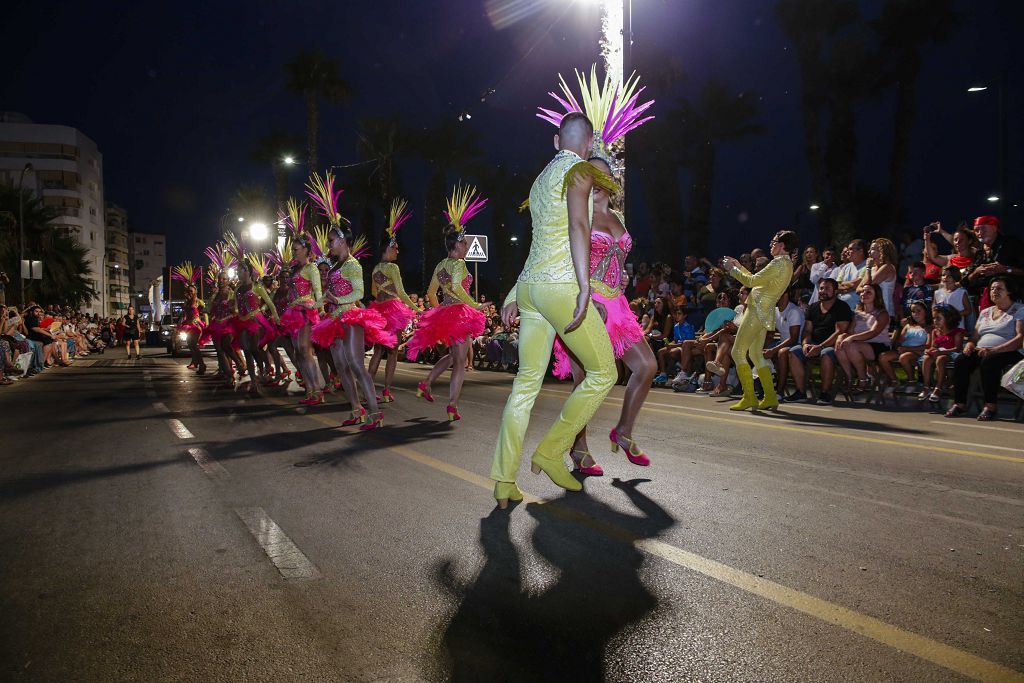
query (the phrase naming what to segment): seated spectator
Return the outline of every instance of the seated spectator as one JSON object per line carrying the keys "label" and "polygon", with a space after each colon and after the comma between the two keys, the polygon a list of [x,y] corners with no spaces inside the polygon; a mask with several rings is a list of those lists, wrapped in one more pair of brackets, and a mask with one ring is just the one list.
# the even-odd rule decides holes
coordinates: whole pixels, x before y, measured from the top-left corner
{"label": "seated spectator", "polygon": [[666,300],[660,297],[654,301],[652,309],[645,317],[641,325],[646,338],[653,351],[657,352],[664,344],[666,336],[669,332],[670,318],[670,308]]}
{"label": "seated spectator", "polygon": [[1021,350],[1024,339],[1024,305],[1019,302],[1015,284],[1008,277],[996,275],[990,282],[988,295],[993,305],[981,311],[970,340],[965,346],[962,354],[956,359],[954,369],[954,404],[944,415],[950,418],[966,414],[966,403],[971,373],[979,368],[984,401],[984,407],[977,419],[982,422],[994,419],[997,414],[997,398],[1002,373],[1009,366],[1021,360]]}
{"label": "seated spectator", "polygon": [[632,281],[632,297],[647,298],[649,292],[652,286],[652,278],[650,265],[646,262],[642,262],[638,265],[637,272]]}
{"label": "seated spectator", "polygon": [[47,328],[43,326],[44,320],[42,307],[35,305],[29,308],[24,317],[28,339],[41,345],[44,366],[49,367],[51,360],[57,355],[59,365],[68,365],[59,355],[55,341],[56,341]]}
{"label": "seated spectator", "polygon": [[923,302],[917,301],[912,304],[909,318],[893,337],[892,346],[893,348],[880,354],[878,358],[879,365],[890,381],[883,393],[886,397],[894,397],[898,383],[892,361],[898,361],[906,374],[907,382],[902,389],[903,393],[913,394],[920,390],[919,386],[915,388],[914,382],[918,363],[927,348],[932,325],[930,311]]}
{"label": "seated spectator", "polygon": [[897,315],[893,300],[896,283],[896,264],[897,254],[895,246],[891,241],[885,238],[877,238],[871,242],[868,251],[868,257],[865,263],[864,273],[860,285],[874,284],[879,286],[882,296],[880,300],[890,317]]}
{"label": "seated spectator", "polygon": [[941,286],[934,291],[933,298],[934,305],[948,305],[955,309],[964,323],[965,329],[970,330],[973,325],[973,310],[967,292],[961,285],[962,276],[960,269],[952,266],[947,266],[942,270]]}
{"label": "seated spectator", "polygon": [[735,334],[736,328],[727,325],[735,316],[735,308],[738,304],[736,294],[729,289],[720,293],[718,299],[720,305],[706,318],[704,332],[695,338],[682,342],[679,355],[680,371],[673,381],[673,387],[689,382],[693,375],[691,371],[693,357],[697,355],[707,358],[713,358],[715,347],[708,349],[708,345],[717,343],[724,334]]}
{"label": "seated spectator", "polygon": [[853,317],[851,309],[842,301],[837,299],[838,282],[830,278],[822,278],[818,285],[819,300],[808,308],[801,343],[790,348],[789,353],[789,369],[797,390],[785,400],[792,401],[806,401],[806,370],[805,365],[808,359],[821,358],[821,378],[822,390],[818,403],[829,404],[832,400],[831,390],[835,375],[836,355],[834,346],[839,336],[846,333]]}
{"label": "seated spectator", "polygon": [[908,272],[908,281],[903,290],[902,299],[903,316],[911,316],[911,305],[915,302],[921,302],[930,310],[933,300],[933,289],[925,281],[925,264],[919,261],[913,263]]}
{"label": "seated spectator", "polygon": [[[953,235],[942,229],[941,223],[937,222],[931,224],[924,229],[924,258],[930,263],[940,268],[954,267],[963,273],[973,264],[979,245],[977,237],[972,230],[969,223],[962,223]],[[940,235],[953,246],[953,253],[946,255],[940,255],[933,240],[936,234]]]}
{"label": "seated spectator", "polygon": [[698,329],[703,325],[706,316],[718,305],[717,301],[720,293],[726,289],[725,274],[721,269],[712,268],[709,273],[707,282],[696,288],[692,298],[689,319]]}
{"label": "seated spectator", "polygon": [[922,376],[923,386],[918,398],[936,404],[940,401],[944,391],[947,365],[951,362],[955,363],[963,349],[967,331],[959,326],[960,316],[956,310],[946,304],[933,307],[934,326],[930,334],[922,365]]}
{"label": "seated spectator", "polygon": [[970,293],[978,295],[978,309],[983,310],[992,304],[988,297],[989,285],[995,277],[1002,276],[1008,278],[1018,290],[1024,282],[1024,242],[1001,232],[998,218],[991,216],[981,216],[974,221],[974,230],[982,247],[976,255],[973,264],[967,268],[965,285]]}
{"label": "seated spectator", "polygon": [[865,390],[870,388],[872,381],[867,372],[867,364],[876,361],[879,355],[890,349],[891,337],[889,330],[890,317],[883,304],[881,287],[876,284],[866,284],[858,289],[859,302],[854,313],[853,321],[848,333],[842,334],[838,337],[835,347],[837,358],[846,376],[850,388],[854,390]]}
{"label": "seated spectator", "polygon": [[839,271],[838,284],[838,298],[847,304],[852,311],[859,302],[857,290],[863,279],[866,266],[866,255],[867,245],[864,239],[853,239],[845,249],[845,261]]}
{"label": "seated spectator", "polygon": [[664,385],[667,381],[666,372],[680,355],[683,342],[695,339],[695,333],[692,325],[686,321],[687,313],[685,308],[681,307],[675,309],[672,314],[674,322],[670,340],[657,352],[658,372],[653,381],[657,385]]}
{"label": "seated spectator", "polygon": [[805,316],[802,310],[793,300],[793,294],[800,290],[795,286],[784,292],[777,302],[775,314],[775,326],[778,340],[771,336],[766,340],[766,346],[763,356],[775,366],[778,396],[784,395],[785,383],[788,373],[789,357],[788,353],[790,348],[799,343],[801,331],[804,325]]}
{"label": "seated spectator", "polygon": [[805,292],[809,292],[814,286],[811,280],[811,273],[815,266],[819,261],[819,256],[817,248],[813,245],[808,245],[804,250],[801,260],[795,264],[790,286],[795,290],[795,294],[792,298],[798,301],[801,294]]}

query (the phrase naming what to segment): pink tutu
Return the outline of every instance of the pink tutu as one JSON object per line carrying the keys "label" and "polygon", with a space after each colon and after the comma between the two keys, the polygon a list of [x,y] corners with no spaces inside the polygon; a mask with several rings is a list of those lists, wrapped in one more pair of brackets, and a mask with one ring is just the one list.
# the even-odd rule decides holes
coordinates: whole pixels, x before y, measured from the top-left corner
{"label": "pink tutu", "polygon": [[237,329],[237,319],[233,317],[223,321],[211,321],[206,329],[207,334],[201,338],[200,343],[205,343],[205,339],[212,339],[216,344],[221,345],[223,336],[231,336],[231,346],[235,351],[240,349],[239,337]]}
{"label": "pink tutu", "polygon": [[210,341],[212,337],[206,326],[200,322],[194,323],[179,323],[176,327],[176,332],[183,332],[188,335],[195,334],[199,334],[198,345],[201,347]]}
{"label": "pink tutu", "polygon": [[[629,306],[629,302],[623,294],[609,300],[598,292],[592,292],[592,299],[605,306],[607,313],[605,324],[611,341],[615,359],[621,358],[627,349],[640,342],[644,341],[644,334],[635,315]],[[571,376],[571,367],[569,357],[560,337],[556,337],[553,347],[554,364],[553,372],[556,377],[565,379]],[[587,314],[597,313],[596,308]]]}
{"label": "pink tutu", "polygon": [[315,326],[320,321],[319,312],[315,309],[296,306],[291,306],[280,316],[280,329],[282,333],[291,336],[302,330],[307,323]]}
{"label": "pink tutu", "polygon": [[245,332],[251,335],[257,335],[257,347],[263,347],[278,336],[278,331],[275,325],[261,312],[257,312],[254,316],[247,320],[236,319],[235,328],[238,333]]}
{"label": "pink tutu", "polygon": [[406,346],[406,357],[414,361],[419,353],[423,350],[440,343],[450,346],[483,334],[487,317],[480,311],[465,304],[454,304],[432,308],[420,315],[417,328]]}
{"label": "pink tutu", "polygon": [[355,307],[336,317],[329,317],[314,326],[310,337],[316,345],[322,348],[329,348],[336,340],[345,337],[346,329],[356,325],[360,326],[364,332],[364,342],[367,347],[377,344],[393,347],[397,344],[396,336],[386,329],[387,322],[383,316],[371,309]]}
{"label": "pink tutu", "polygon": [[415,312],[402,301],[399,299],[391,299],[391,300],[380,302],[376,301],[370,304],[370,309],[377,312],[385,318],[387,331],[396,334],[406,329],[415,316]]}

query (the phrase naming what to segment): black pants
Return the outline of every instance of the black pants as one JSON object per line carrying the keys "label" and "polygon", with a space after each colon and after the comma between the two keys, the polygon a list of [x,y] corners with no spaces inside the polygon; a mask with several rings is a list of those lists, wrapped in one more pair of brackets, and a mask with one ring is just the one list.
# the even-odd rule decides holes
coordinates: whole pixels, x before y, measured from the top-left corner
{"label": "black pants", "polygon": [[1021,354],[1016,351],[993,354],[983,358],[979,357],[976,350],[970,355],[960,355],[955,362],[954,373],[954,392],[955,402],[959,404],[966,404],[971,373],[976,369],[980,369],[980,377],[985,403],[996,403],[1002,374],[1006,368],[1022,359]]}

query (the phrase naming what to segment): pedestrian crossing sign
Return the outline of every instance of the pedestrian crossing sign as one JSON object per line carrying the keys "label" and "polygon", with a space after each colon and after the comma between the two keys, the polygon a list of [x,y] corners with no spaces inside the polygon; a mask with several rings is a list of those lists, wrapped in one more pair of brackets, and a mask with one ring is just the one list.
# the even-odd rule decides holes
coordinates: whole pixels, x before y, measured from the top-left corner
{"label": "pedestrian crossing sign", "polygon": [[484,235],[474,235],[466,234],[465,238],[469,245],[465,259],[468,262],[488,262],[488,238]]}

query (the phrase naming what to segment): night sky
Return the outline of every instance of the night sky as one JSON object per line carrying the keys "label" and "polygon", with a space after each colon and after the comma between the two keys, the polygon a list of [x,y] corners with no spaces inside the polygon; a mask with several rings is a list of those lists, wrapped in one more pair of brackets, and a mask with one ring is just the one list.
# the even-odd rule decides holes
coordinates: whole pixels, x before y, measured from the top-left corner
{"label": "night sky", "polygon": [[[0,83],[0,109],[24,112],[36,122],[72,125],[96,141],[104,156],[106,199],[126,207],[133,230],[167,233],[170,262],[200,258],[202,248],[219,237],[219,221],[233,192],[244,182],[262,182],[272,189],[270,170],[249,161],[256,139],[277,126],[305,135],[305,112],[299,97],[286,92],[283,65],[301,49],[317,49],[338,60],[355,93],[349,105],[322,107],[321,163],[344,164],[357,161],[354,125],[361,117],[399,114],[409,126],[429,126],[468,110],[488,162],[533,176],[550,157],[552,127],[533,116],[537,105],[551,106],[545,92],[555,88],[557,72],[568,74],[597,60],[598,15],[585,1],[537,0],[517,3],[535,10],[497,31],[481,0],[446,0],[349,3],[252,1],[245,3],[212,1],[201,3],[20,3],[7,9],[0,35],[4,79]],[[807,169],[801,146],[800,82],[795,58],[774,17],[774,0],[633,0],[634,66],[644,76],[644,55],[668,53],[686,75],[678,93],[647,92],[665,106],[678,94],[693,96],[711,76],[758,97],[767,134],[720,148],[711,244],[714,254],[737,244],[763,243],[810,201]],[[1021,2],[961,2],[964,21],[953,40],[928,52],[919,83],[919,122],[914,135],[908,202],[911,225],[922,225],[935,218],[954,224],[960,218],[990,211],[985,198],[997,189],[995,94],[966,95],[966,87],[1005,68],[1010,72],[1009,100],[1011,200],[1023,200],[1024,157],[1021,153],[1022,77],[1017,53],[1024,20]],[[886,188],[893,100],[891,94],[863,106],[860,111],[860,180]],[[401,168],[412,208],[421,214],[425,165],[412,160]],[[631,221],[641,255],[653,257],[642,196],[630,198]],[[415,257],[418,214],[406,229],[406,256]],[[299,193],[306,169],[300,165],[292,174],[291,192]],[[876,15],[881,2],[863,2],[864,15]],[[804,217],[803,233],[813,239],[812,218]],[[479,95],[492,87],[497,91],[481,104]],[[484,187],[485,196],[503,190]],[[866,238],[877,231],[864,225]]]}

